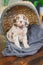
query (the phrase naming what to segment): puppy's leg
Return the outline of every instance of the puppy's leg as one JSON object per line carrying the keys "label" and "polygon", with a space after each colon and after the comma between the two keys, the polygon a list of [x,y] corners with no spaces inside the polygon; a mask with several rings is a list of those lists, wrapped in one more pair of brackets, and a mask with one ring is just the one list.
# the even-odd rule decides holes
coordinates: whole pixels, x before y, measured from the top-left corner
{"label": "puppy's leg", "polygon": [[23,44],[25,48],[29,48],[29,45],[27,43],[27,38],[26,34],[23,38]]}
{"label": "puppy's leg", "polygon": [[17,47],[21,48],[18,38],[18,36],[16,36],[12,39],[14,39],[14,43]]}

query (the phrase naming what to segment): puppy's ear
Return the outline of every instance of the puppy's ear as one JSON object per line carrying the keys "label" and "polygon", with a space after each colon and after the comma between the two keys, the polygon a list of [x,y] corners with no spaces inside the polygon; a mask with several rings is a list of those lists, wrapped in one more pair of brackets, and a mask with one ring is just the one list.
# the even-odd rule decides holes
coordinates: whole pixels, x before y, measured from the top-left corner
{"label": "puppy's ear", "polygon": [[16,23],[16,19],[13,19],[13,23]]}
{"label": "puppy's ear", "polygon": [[29,23],[28,30],[32,29],[31,28],[31,25]]}
{"label": "puppy's ear", "polygon": [[14,26],[17,26],[16,21],[16,19],[13,19],[13,22]]}

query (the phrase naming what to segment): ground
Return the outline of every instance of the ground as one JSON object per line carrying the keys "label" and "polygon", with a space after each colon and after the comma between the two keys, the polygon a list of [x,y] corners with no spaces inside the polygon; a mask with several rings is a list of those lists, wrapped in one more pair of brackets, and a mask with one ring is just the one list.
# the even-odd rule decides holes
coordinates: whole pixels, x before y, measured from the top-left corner
{"label": "ground", "polygon": [[41,48],[37,53],[32,56],[28,56],[21,58],[15,56],[9,57],[4,57],[0,52],[0,65],[43,65],[43,48]]}

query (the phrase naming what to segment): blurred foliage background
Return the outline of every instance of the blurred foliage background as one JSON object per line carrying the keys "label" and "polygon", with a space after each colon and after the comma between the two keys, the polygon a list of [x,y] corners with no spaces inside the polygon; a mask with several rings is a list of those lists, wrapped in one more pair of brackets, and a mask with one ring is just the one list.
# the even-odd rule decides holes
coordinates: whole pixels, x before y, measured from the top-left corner
{"label": "blurred foliage background", "polygon": [[40,6],[41,7],[43,7],[43,0],[22,0],[25,1],[31,1],[37,9],[39,13]]}
{"label": "blurred foliage background", "polygon": [[0,10],[2,6],[3,6],[11,5],[18,1],[31,1],[37,9],[39,13],[39,9],[42,5],[43,8],[43,0],[0,0]]}

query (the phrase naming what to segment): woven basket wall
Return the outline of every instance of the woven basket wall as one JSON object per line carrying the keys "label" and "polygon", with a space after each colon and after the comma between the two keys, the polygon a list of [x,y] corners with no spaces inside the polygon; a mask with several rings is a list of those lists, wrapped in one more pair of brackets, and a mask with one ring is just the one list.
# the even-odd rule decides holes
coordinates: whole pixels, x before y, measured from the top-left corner
{"label": "woven basket wall", "polygon": [[22,5],[17,5],[15,6],[14,6],[7,10],[4,14],[2,18],[2,22],[3,28],[5,33],[11,28],[13,24],[13,20],[16,15],[19,14],[23,14],[27,17],[28,17],[30,24],[30,25],[34,24],[38,24],[38,18],[35,12],[33,12],[35,11],[30,8],[26,6]]}

